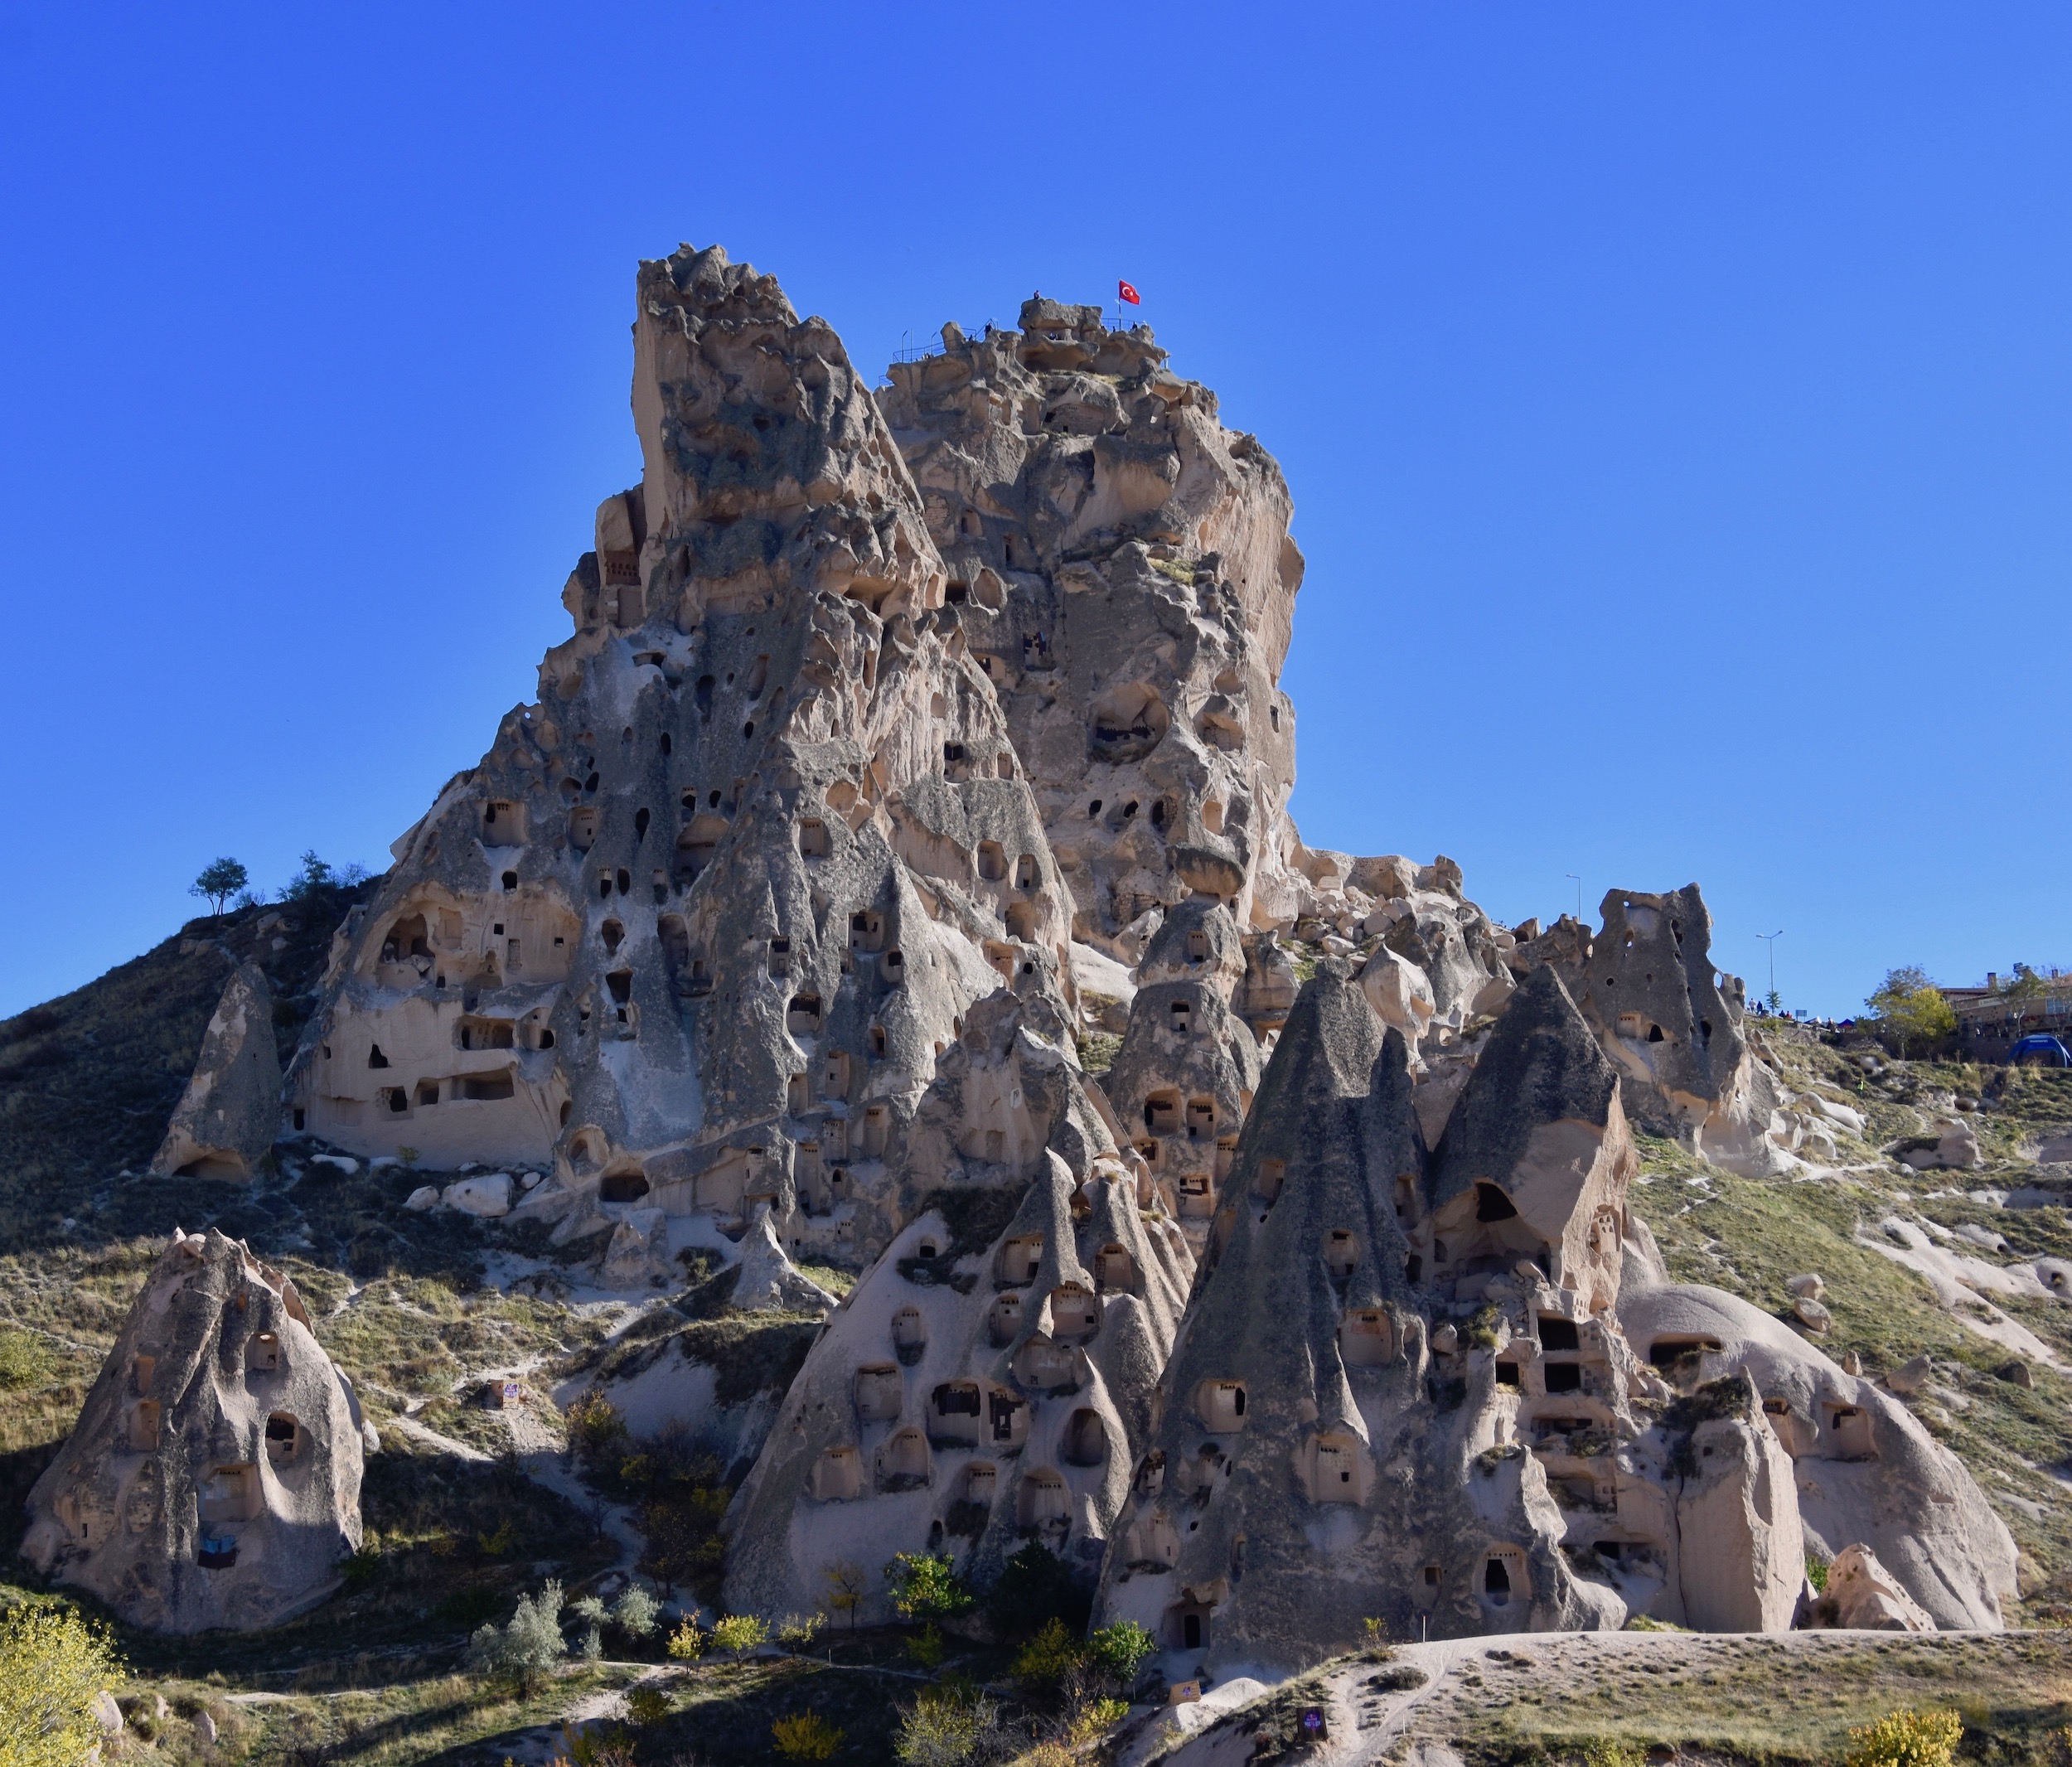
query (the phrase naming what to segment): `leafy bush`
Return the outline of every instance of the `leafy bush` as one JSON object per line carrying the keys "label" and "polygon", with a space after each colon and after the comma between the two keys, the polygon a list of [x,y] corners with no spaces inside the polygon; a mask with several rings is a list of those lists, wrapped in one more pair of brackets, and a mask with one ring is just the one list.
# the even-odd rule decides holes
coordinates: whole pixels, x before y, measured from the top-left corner
{"label": "leafy bush", "polygon": [[0,1757],[11,1767],[75,1767],[100,1740],[99,1724],[90,1708],[96,1694],[122,1680],[123,1667],[104,1632],[66,1606],[16,1607],[0,1615]]}
{"label": "leafy bush", "polygon": [[790,1614],[778,1623],[775,1629],[777,1640],[786,1649],[796,1654],[802,1653],[810,1648],[825,1625],[825,1616],[819,1614],[806,1615]]}
{"label": "leafy bush", "polygon": [[1828,1581],[1829,1567],[1828,1564],[1808,1553],[1806,1558],[1806,1575],[1808,1582],[1817,1595],[1824,1595]]}
{"label": "leafy bush", "polygon": [[615,1407],[599,1392],[593,1388],[584,1392],[566,1410],[565,1417],[569,1442],[580,1461],[593,1465],[602,1461],[627,1435],[626,1425]]}
{"label": "leafy bush", "polygon": [[512,1619],[501,1629],[487,1621],[473,1634],[464,1661],[471,1673],[511,1679],[528,1688],[546,1674],[568,1650],[558,1623],[562,1604],[562,1585],[549,1579],[536,1597],[520,1597]]}
{"label": "leafy bush", "polygon": [[1006,1739],[995,1702],[974,1691],[959,1687],[930,1687],[920,1692],[913,1706],[901,1709],[901,1724],[893,1749],[903,1767],[965,1767],[965,1764],[993,1758]]}
{"label": "leafy bush", "polygon": [[772,1723],[772,1731],[777,1754],[787,1760],[818,1761],[830,1759],[841,1746],[845,1733],[816,1713],[806,1712],[779,1718]]}
{"label": "leafy bush", "polygon": [[629,1716],[634,1723],[644,1728],[662,1723],[670,1713],[667,1696],[661,1687],[651,1682],[641,1682],[632,1688],[627,1696]]}
{"label": "leafy bush", "polygon": [[1155,1638],[1146,1629],[1132,1621],[1122,1621],[1097,1629],[1087,1640],[1087,1653],[1093,1664],[1112,1677],[1118,1687],[1126,1692],[1133,1688],[1145,1664],[1160,1648]]}
{"label": "leafy bush", "polygon": [[907,1620],[928,1620],[953,1618],[970,1610],[975,1600],[954,1574],[953,1561],[946,1555],[900,1553],[883,1569],[895,1610]]}
{"label": "leafy bush", "polygon": [[667,1653],[673,1661],[694,1662],[702,1656],[709,1644],[709,1635],[700,1629],[694,1617],[685,1616],[668,1639]]}
{"label": "leafy bush", "polygon": [[1949,1767],[1963,1728],[1955,1712],[1901,1709],[1868,1726],[1851,1728],[1851,1745],[1846,1757],[1847,1767]]}
{"label": "leafy bush", "polygon": [[1016,1656],[1010,1670],[1016,1680],[1032,1690],[1054,1690],[1083,1662],[1085,1653],[1081,1644],[1067,1633],[1062,1621],[1054,1618],[1048,1621]]}
{"label": "leafy bush", "polygon": [[55,1370],[55,1361],[41,1335],[13,1328],[0,1328],[0,1389],[13,1391],[42,1386],[50,1381]]}
{"label": "leafy bush", "polygon": [[920,1633],[907,1640],[905,1648],[908,1657],[921,1669],[932,1673],[940,1667],[946,1655],[945,1642],[939,1629],[932,1623],[923,1627]]}

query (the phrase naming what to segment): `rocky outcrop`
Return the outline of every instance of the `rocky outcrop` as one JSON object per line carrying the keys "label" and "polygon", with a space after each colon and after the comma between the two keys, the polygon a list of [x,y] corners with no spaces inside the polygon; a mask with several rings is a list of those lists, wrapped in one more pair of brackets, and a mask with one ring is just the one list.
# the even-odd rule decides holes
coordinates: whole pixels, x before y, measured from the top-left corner
{"label": "rocky outcrop", "polygon": [[[2015,1544],[1964,1466],[1901,1403],[1867,1380],[1847,1373],[1789,1327],[1738,1298],[1701,1285],[1669,1285],[1644,1256],[1636,1261],[1619,1305],[1619,1321],[1636,1351],[1668,1381],[1692,1393],[1719,1381],[1753,1383],[1769,1428],[1790,1462],[1803,1542],[1817,1555],[1834,1559],[1847,1546],[1862,1547],[1939,1628],[1998,1629],[2015,1589]],[[1658,1610],[1661,1617],[1682,1621],[1685,1615]]]}
{"label": "rocky outcrop", "polygon": [[263,970],[249,960],[234,971],[209,1022],[196,1063],[150,1169],[156,1174],[249,1180],[269,1156],[280,1123],[282,1076],[274,1032],[271,994]]}
{"label": "rocky outcrop", "polygon": [[1510,1439],[1517,1392],[1499,1373],[1499,1358],[1534,1305],[1576,1332],[1583,1312],[1576,1294],[1503,1274],[1516,1313],[1484,1317],[1491,1284],[1475,1269],[1474,1306],[1457,1320],[1431,1276],[1426,1164],[1404,1039],[1377,1017],[1343,962],[1326,958],[1284,1028],[1237,1149],[1203,1277],[1160,1392],[1164,1421],[1103,1572],[1101,1614],[1142,1623],[1159,1636],[1175,1677],[1238,1663],[1289,1669],[1352,1644],[1373,1616],[1397,1636],[1619,1624],[1627,1610],[1610,1589],[1577,1580],[1561,1552],[1562,1518],[1540,1460]]}
{"label": "rocky outcrop", "polygon": [[351,1391],[316,1339],[293,1283],[218,1232],[176,1237],[152,1271],[84,1405],[76,1427],[31,1493],[24,1552],[41,1572],[89,1590],[131,1625],[185,1634],[215,1628],[251,1630],[279,1624],[317,1603],[339,1585],[339,1560],[359,1547],[363,1421]]}
{"label": "rocky outcrop", "polygon": [[1252,1105],[1262,1066],[1253,1033],[1227,1003],[1246,975],[1245,956],[1237,926],[1222,906],[1197,897],[1179,905],[1165,917],[1135,972],[1137,985],[1123,1040],[1102,1086],[1130,1140],[1198,1251],[1203,1242],[1242,1127]]}
{"label": "rocky outcrop", "polygon": [[[1109,1154],[1078,1174],[1056,1151],[1044,1150],[1033,1183],[1000,1178],[955,1180],[934,1190],[817,1340],[729,1514],[726,1604],[736,1611],[808,1611],[827,1594],[827,1567],[846,1562],[874,1573],[898,1552],[948,1553],[962,1575],[983,1587],[1028,1540],[1039,1541],[1083,1581],[1092,1582],[1149,1431],[1148,1400],[1171,1347],[1193,1267],[1178,1228],[1140,1203],[1136,1179]],[[873,1577],[860,1618],[889,1619],[890,1607]]]}
{"label": "rocky outcrop", "polygon": [[1072,907],[995,685],[945,596],[950,574],[922,520],[921,496],[866,385],[823,322],[798,317],[772,278],[689,247],[640,271],[633,402],[646,465],[641,486],[608,501],[563,599],[578,628],[542,665],[539,700],[510,714],[484,761],[453,780],[407,836],[380,896],[340,941],[326,1000],[294,1067],[295,1101],[307,1130],[366,1154],[413,1147],[429,1163],[552,1163],[553,1176],[519,1212],[620,1228],[632,1211],[708,1212],[743,1227],[766,1206],[785,1245],[864,1261],[896,1227],[898,1150],[913,1110],[971,1005],[1007,983],[1069,1000]]}
{"label": "rocky outcrop", "polygon": [[1245,926],[1299,912],[1307,883],[1286,859],[1300,845],[1285,811],[1294,777],[1294,708],[1278,687],[1303,562],[1287,531],[1291,504],[1280,468],[1252,438],[1223,428],[1213,392],[1173,374],[1147,327],[1110,332],[1097,310],[1036,298],[1023,305],[1020,331],[971,337],[946,326],[942,352],[892,366],[879,401],[920,490],[930,534],[946,564],[951,614],[997,690],[1072,898],[1073,935],[1134,964],[1164,912],[1196,893],[1218,897]]}

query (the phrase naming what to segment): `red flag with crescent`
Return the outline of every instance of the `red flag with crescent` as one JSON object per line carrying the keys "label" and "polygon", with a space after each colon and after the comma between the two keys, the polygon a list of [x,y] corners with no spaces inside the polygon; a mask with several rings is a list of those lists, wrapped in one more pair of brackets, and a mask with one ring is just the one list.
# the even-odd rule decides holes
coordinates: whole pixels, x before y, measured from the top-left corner
{"label": "red flag with crescent", "polygon": [[1121,302],[1133,305],[1140,305],[1140,296],[1133,285],[1126,280],[1118,280],[1118,298]]}

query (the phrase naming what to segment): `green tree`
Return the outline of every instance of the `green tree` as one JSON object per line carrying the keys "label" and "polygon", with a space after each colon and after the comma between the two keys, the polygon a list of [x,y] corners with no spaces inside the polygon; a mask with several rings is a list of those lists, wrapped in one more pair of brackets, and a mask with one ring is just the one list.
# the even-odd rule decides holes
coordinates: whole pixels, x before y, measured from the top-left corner
{"label": "green tree", "polygon": [[511,1679],[528,1689],[545,1676],[568,1651],[558,1620],[563,1604],[562,1585],[549,1579],[537,1596],[520,1598],[512,1619],[502,1629],[487,1621],[472,1637],[465,1659],[466,1667],[476,1673]]}
{"label": "green tree", "polygon": [[244,864],[233,858],[218,858],[204,869],[190,887],[189,893],[210,901],[213,915],[220,918],[226,901],[246,888],[249,876]]}
{"label": "green tree", "polygon": [[7,1767],[75,1767],[102,1739],[91,1706],[97,1694],[121,1681],[123,1670],[104,1633],[67,1606],[17,1606],[0,1615],[0,1761]]}
{"label": "green tree", "polygon": [[970,1610],[975,1599],[955,1576],[951,1556],[900,1552],[884,1569],[883,1575],[888,1585],[894,1608],[905,1619],[925,1621],[952,1618]]}
{"label": "green tree", "polygon": [[820,1761],[831,1759],[841,1746],[845,1733],[815,1712],[805,1712],[777,1719],[771,1728],[777,1754],[787,1760]]}
{"label": "green tree", "polygon": [[1901,1053],[1925,1048],[1953,1033],[1957,1028],[1956,1014],[1947,1000],[1919,966],[1906,966],[1890,971],[1881,986],[1866,1001],[1881,1030],[1897,1044]]}
{"label": "green tree", "polygon": [[826,1602],[831,1611],[847,1614],[851,1629],[854,1628],[867,1586],[867,1574],[862,1566],[852,1561],[834,1561],[823,1567],[823,1575],[830,1586]]}
{"label": "green tree", "polygon": [[1146,1629],[1135,1622],[1125,1620],[1095,1630],[1087,1640],[1087,1653],[1093,1663],[1112,1678],[1125,1693],[1133,1689],[1145,1664],[1159,1650],[1157,1640]]}
{"label": "green tree", "polygon": [[2011,1000],[2025,1000],[2043,998],[2047,991],[2046,984],[2031,966],[2018,962],[2014,965],[2012,976],[2000,986],[1998,992],[2002,998]]}
{"label": "green tree", "polygon": [[711,1638],[715,1647],[732,1653],[738,1668],[750,1651],[756,1649],[767,1641],[770,1631],[765,1620],[753,1615],[727,1615],[716,1621]]}
{"label": "green tree", "polygon": [[629,1583],[612,1609],[612,1617],[615,1624],[632,1639],[644,1639],[656,1630],[660,1606],[653,1595],[637,1583]]}

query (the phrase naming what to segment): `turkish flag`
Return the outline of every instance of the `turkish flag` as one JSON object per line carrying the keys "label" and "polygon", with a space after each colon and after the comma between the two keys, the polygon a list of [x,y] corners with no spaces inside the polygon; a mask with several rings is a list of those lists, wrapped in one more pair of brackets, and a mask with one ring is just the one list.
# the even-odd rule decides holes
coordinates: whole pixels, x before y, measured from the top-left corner
{"label": "turkish flag", "polygon": [[1140,298],[1137,290],[1127,280],[1118,280],[1118,298],[1121,302],[1133,305],[1140,305]]}

